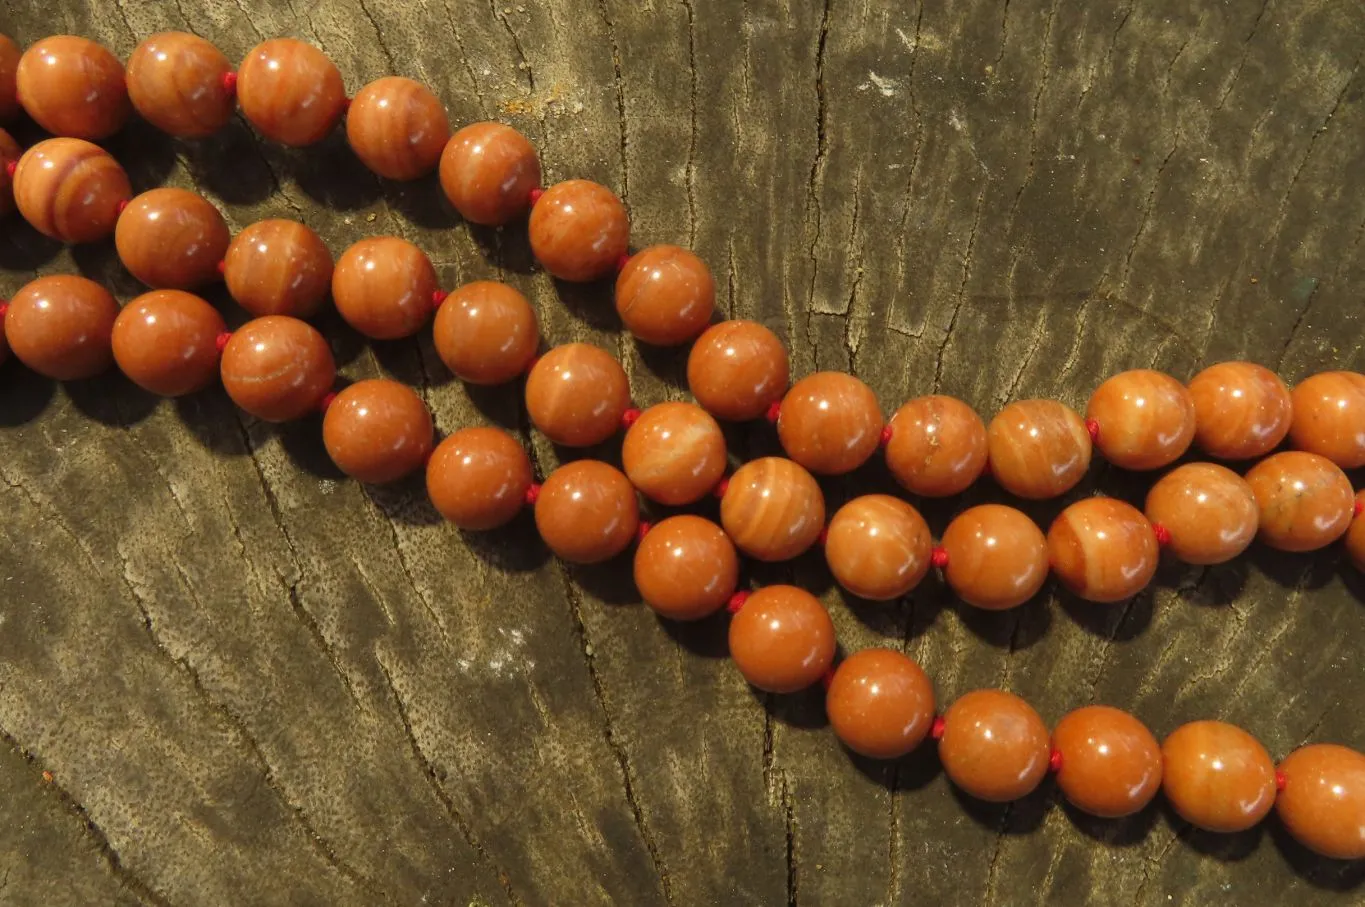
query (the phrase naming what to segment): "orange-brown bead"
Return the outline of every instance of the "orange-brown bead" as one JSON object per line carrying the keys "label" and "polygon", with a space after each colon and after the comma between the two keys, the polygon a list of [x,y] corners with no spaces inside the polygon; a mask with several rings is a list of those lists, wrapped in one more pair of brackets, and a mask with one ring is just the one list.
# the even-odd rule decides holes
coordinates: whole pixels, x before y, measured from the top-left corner
{"label": "orange-brown bead", "polygon": [[570,447],[590,446],[606,440],[618,430],[623,415],[630,405],[628,381],[619,362],[600,348],[584,343],[570,343],[552,349],[536,361],[528,376],[525,393],[528,414],[532,422],[553,442]]}
{"label": "orange-brown bead", "polygon": [[793,586],[773,585],[754,592],[732,619],[729,630],[729,649],[736,666],[749,683],[760,690],[772,693],[793,693],[808,687],[820,679],[832,664],[836,646],[834,627],[825,607],[810,593]]}
{"label": "orange-brown bead", "polygon": [[230,90],[225,78],[232,70],[230,62],[214,45],[200,37],[182,32],[162,32],[153,35],[135,48],[127,63],[127,89],[132,105],[143,118],[162,131],[178,137],[197,138],[211,135],[227,123],[234,110],[234,92]]}
{"label": "orange-brown bead", "polygon": [[123,203],[130,199],[131,189],[127,175],[115,159],[96,145],[75,138],[55,138],[40,142],[29,148],[20,158],[13,179],[13,189],[16,206],[26,221],[42,234],[65,243],[85,243],[103,239],[113,232]]}
{"label": "orange-brown bead", "polygon": [[1254,466],[1246,475],[1259,509],[1259,536],[1267,545],[1280,550],[1298,552],[1317,550],[1335,541],[1348,531],[1353,515],[1353,493],[1349,480],[1339,467],[1326,457],[1301,451],[1287,451],[1269,457]]}
{"label": "orange-brown bead", "polygon": [[437,353],[448,368],[461,379],[472,384],[491,385],[507,382],[526,372],[536,354],[539,342],[537,320],[531,305],[521,293],[506,284],[494,281],[475,281],[461,286],[446,297],[438,309],[433,326],[433,339]]}
{"label": "orange-brown bead", "polygon": [[1365,573],[1365,490],[1361,490],[1355,495],[1354,511],[1355,515],[1346,535],[1346,547],[1350,558],[1357,569]]}
{"label": "orange-brown bead", "polygon": [[876,759],[896,759],[915,749],[929,732],[934,719],[935,699],[931,681],[917,663],[899,652],[883,648],[871,648],[858,651],[843,661],[834,672],[826,697],[826,709],[833,731],[849,749],[861,755]]}
{"label": "orange-brown bead", "polygon": [[739,468],[730,479],[721,502],[721,523],[738,548],[746,554],[759,560],[772,562],[787,560],[807,551],[818,538],[823,528],[825,509],[821,489],[809,472],[794,462],[782,458],[768,457],[750,461]]}
{"label": "orange-brown bead", "polygon": [[535,257],[551,275],[565,281],[584,282],[605,277],[615,269],[620,258],[627,253],[629,238],[629,219],[623,204],[611,190],[597,183],[585,180],[568,180],[548,188],[533,207],[529,223],[530,246]]}
{"label": "orange-brown bead", "polygon": [[237,406],[261,421],[282,422],[298,418],[318,409],[323,399],[330,391],[335,378],[335,361],[326,340],[317,330],[305,322],[288,316],[266,316],[249,322],[233,334],[223,350],[220,369],[225,390]]}
{"label": "orange-brown bead", "polygon": [[872,600],[883,601],[898,598],[917,586],[929,569],[932,543],[928,527],[918,511],[906,502],[888,495],[874,494],[854,498],[841,507],[830,521],[824,548],[827,562],[836,580],[853,595]]}
{"label": "orange-brown bead", "polygon": [[715,285],[710,270],[701,259],[688,250],[672,245],[656,245],[645,248],[631,257],[617,278],[615,289],[615,307],[624,325],[634,336],[647,343],[663,346],[679,345],[694,339],[706,328],[714,311]]}
{"label": "orange-brown bead", "polygon": [[1052,746],[1061,756],[1056,782],[1069,802],[1083,812],[1105,818],[1117,818],[1138,812],[1152,800],[1160,788],[1162,776],[1162,754],[1157,740],[1143,723],[1129,713],[1108,706],[1093,705],[1074,710],[1061,719],[1053,730]]}
{"label": "orange-brown bead", "polygon": [[637,489],[650,499],[666,505],[679,506],[699,500],[715,487],[726,467],[726,443],[719,426],[711,416],[692,403],[667,402],[645,409],[627,432],[623,443],[622,458],[625,472]]}
{"label": "orange-brown bead", "polygon": [[1024,797],[1036,788],[1048,770],[1050,753],[1048,730],[1036,711],[1018,696],[999,690],[985,689],[967,693],[954,702],[944,715],[943,732],[939,744],[940,760],[950,780],[968,795],[991,802],[1006,802]]}
{"label": "orange-brown bead", "polygon": [[876,451],[882,433],[883,419],[875,393],[861,380],[841,372],[818,372],[797,382],[783,398],[777,425],[779,440],[790,458],[815,474],[836,475],[849,472],[861,465]]}
{"label": "orange-brown bead", "polygon": [[735,591],[738,579],[738,557],[734,546],[718,525],[703,518],[685,514],[667,518],[651,528],[639,543],[634,560],[634,580],[643,600],[660,615],[675,620],[697,620],[714,613],[724,606]]}
{"label": "orange-brown bead", "polygon": [[638,505],[635,491],[624,474],[608,464],[592,460],[579,460],[559,467],[546,480],[535,502],[536,526],[545,543],[556,556],[571,563],[592,564],[608,560],[623,551],[635,537],[639,522]]}
{"label": "orange-brown bead", "polygon": [[192,393],[210,385],[218,376],[220,355],[216,345],[218,336],[226,330],[223,319],[216,309],[200,297],[178,290],[157,290],[135,298],[120,310],[112,330],[112,352],[119,367],[130,380],[151,393],[172,397]]}
{"label": "orange-brown bead", "polygon": [[17,93],[17,68],[22,55],[19,48],[12,39],[0,33],[0,123],[8,123],[16,116],[20,108]]}
{"label": "orange-brown bead", "polygon": [[1234,361],[1216,364],[1201,371],[1188,385],[1196,413],[1195,443],[1210,456],[1228,460],[1243,460],[1262,456],[1276,447],[1289,431],[1293,412],[1290,393],[1278,376],[1263,366],[1251,362]]}
{"label": "orange-brown bead", "polygon": [[22,156],[23,150],[7,130],[0,129],[0,216],[7,214],[15,209],[15,201],[13,188],[13,179],[14,175],[11,171],[11,166],[17,167],[17,163]]}
{"label": "orange-brown bead", "polygon": [[243,114],[262,135],[286,145],[300,147],[319,142],[334,128],[346,107],[345,87],[339,70],[321,50],[296,39],[276,37],[257,45],[245,57],[238,72],[236,94]]}
{"label": "orange-brown bead", "polygon": [[332,275],[332,296],[338,312],[348,324],[363,335],[376,339],[398,339],[417,333],[430,319],[438,286],[435,270],[426,254],[413,243],[396,237],[380,236],[363,239],[350,246],[338,259]]}
{"label": "orange-brown bead", "polygon": [[1299,383],[1292,392],[1293,418],[1289,434],[1293,447],[1323,456],[1343,469],[1353,469],[1365,466],[1365,375],[1348,371],[1333,371],[1317,374]]}
{"label": "orange-brown bead", "polygon": [[1149,491],[1145,506],[1145,513],[1149,521],[1164,528],[1169,534],[1168,547],[1175,556],[1186,563],[1204,565],[1223,563],[1242,553],[1255,537],[1258,525],[1258,506],[1250,485],[1244,479],[1225,467],[1211,463],[1188,463],[1163,476]]}
{"label": "orange-brown bead", "polygon": [[887,465],[895,479],[910,492],[928,497],[942,497],[961,493],[985,471],[988,455],[986,427],[978,414],[967,404],[953,397],[930,395],[910,400],[899,408],[890,421],[891,436],[886,448]]}
{"label": "orange-brown bead", "polygon": [[312,229],[299,222],[281,219],[266,219],[247,226],[230,243],[224,261],[224,278],[229,292],[239,305],[253,316],[282,315],[305,318],[315,314],[321,307],[329,293],[334,265],[329,249]]}
{"label": "orange-brown bead", "polygon": [[427,406],[411,388],[390,379],[371,379],[357,382],[338,393],[327,409],[323,422],[323,440],[329,456],[342,471],[352,478],[365,483],[380,484],[397,480],[421,467],[433,448],[433,421]]}
{"label": "orange-brown bead", "polygon": [[533,481],[532,467],[525,451],[519,442],[505,431],[489,427],[471,427],[455,432],[443,440],[433,452],[426,469],[427,491],[433,505],[445,519],[464,530],[486,530],[500,527],[511,521],[524,506],[527,492]]}
{"label": "orange-brown bead", "polygon": [[723,322],[706,329],[693,345],[688,357],[687,376],[690,391],[701,406],[720,419],[739,421],[754,419],[764,415],[772,404],[779,401],[788,389],[789,371],[787,351],[775,334],[766,327],[751,321],[736,320]]}
{"label": "orange-brown bead", "polygon": [[132,275],[152,288],[192,289],[219,278],[218,269],[231,239],[226,223],[217,209],[199,194],[179,188],[157,188],[136,196],[120,214],[115,231],[115,243],[121,262]]}
{"label": "orange-brown bead", "polygon": [[948,559],[944,578],[957,595],[968,604],[988,610],[1004,610],[1023,604],[1037,593],[1048,576],[1048,551],[1046,537],[1030,517],[1016,509],[1001,505],[987,504],[967,509],[951,521],[942,537],[941,545]]}
{"label": "orange-brown bead", "polygon": [[505,224],[526,212],[530,206],[530,193],[540,182],[540,165],[534,146],[518,131],[501,123],[481,122],[461,128],[446,145],[439,162],[439,179],[446,197],[466,221],[481,225],[496,226]]}
{"label": "orange-brown bead", "polygon": [[1206,720],[1187,723],[1170,734],[1162,745],[1163,769],[1162,789],[1170,804],[1183,819],[1200,829],[1228,833],[1246,830],[1261,821],[1272,807],[1276,795],[1275,768],[1265,748],[1246,731],[1226,723]]}
{"label": "orange-brown bead", "polygon": [[29,47],[18,63],[16,77],[18,96],[25,110],[39,126],[53,135],[95,140],[106,138],[119,130],[127,120],[130,108],[123,65],[115,55],[101,45],[82,37],[67,35],[55,35],[41,40]]}
{"label": "orange-brown bead", "polygon": [[1279,773],[1284,783],[1276,802],[1276,810],[1285,827],[1296,840],[1322,856],[1342,860],[1365,859],[1365,755],[1343,746],[1328,744],[1300,746],[1279,764]]}
{"label": "orange-brown bead", "polygon": [[1099,427],[1096,444],[1104,456],[1114,465],[1133,470],[1150,470],[1165,466],[1181,456],[1193,440],[1196,422],[1194,404],[1190,392],[1177,380],[1166,374],[1150,369],[1137,369],[1120,373],[1108,379],[1096,389],[1087,406],[1087,418]]}
{"label": "orange-brown bead", "polygon": [[1099,603],[1117,602],[1131,597],[1146,587],[1155,573],[1159,558],[1158,542],[1151,524],[1141,512],[1124,502],[1108,497],[1093,497],[1076,502],[1064,509],[1050,527],[1047,538],[1051,567],[1059,579],[1080,598]]}
{"label": "orange-brown bead", "polygon": [[118,304],[105,288],[83,277],[67,275],[51,275],[34,280],[22,287],[11,299],[3,323],[7,343],[16,358],[38,373],[61,382],[92,377],[104,371],[112,362],[112,329],[119,312]]}
{"label": "orange-brown bead", "polygon": [[414,180],[434,170],[437,166],[450,135],[449,124],[443,105],[428,88],[411,79],[389,75],[369,83],[356,94],[346,112],[346,130],[349,143],[359,159],[371,170],[380,176],[395,180]]}
{"label": "orange-brown bead", "polygon": [[992,420],[988,428],[989,466],[996,481],[1010,493],[1028,499],[1044,499],[1058,496],[1073,488],[1083,478],[1090,464],[1092,443],[1083,420],[1074,410],[1059,402],[1046,400],[1024,400],[1009,404]]}

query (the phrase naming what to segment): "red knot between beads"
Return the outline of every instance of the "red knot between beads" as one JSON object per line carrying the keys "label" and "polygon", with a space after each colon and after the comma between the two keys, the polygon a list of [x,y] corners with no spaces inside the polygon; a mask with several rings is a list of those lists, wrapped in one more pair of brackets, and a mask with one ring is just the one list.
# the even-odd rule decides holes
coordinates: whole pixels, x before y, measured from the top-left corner
{"label": "red knot between beads", "polygon": [[318,406],[318,410],[325,414],[333,403],[337,395],[336,392],[329,391],[320,399]]}
{"label": "red knot between beads", "polygon": [[6,173],[9,178],[13,178],[17,170],[18,162],[17,160],[11,160],[6,163],[5,168]]}
{"label": "red knot between beads", "polygon": [[779,400],[771,404],[766,412],[766,420],[774,424],[779,421],[781,409],[781,404]]}
{"label": "red knot between beads", "polygon": [[935,740],[940,740],[943,736],[945,731],[946,725],[945,719],[941,716],[935,716],[930,729],[930,737]]}
{"label": "red knot between beads", "polygon": [[639,522],[637,529],[637,543],[643,541],[648,533],[652,528],[652,523],[643,520]]}
{"label": "red knot between beads", "polygon": [[238,77],[236,71],[228,71],[223,74],[221,81],[222,87],[228,96],[235,96]]}
{"label": "red knot between beads", "polygon": [[1277,769],[1274,774],[1275,784],[1277,792],[1281,792],[1285,789],[1287,781],[1283,772]]}
{"label": "red knot between beads", "polygon": [[1353,510],[1353,514],[1356,516],[1360,516],[1362,512],[1365,512],[1365,500],[1358,500],[1354,503]]}
{"label": "red knot between beads", "polygon": [[882,429],[879,442],[882,447],[888,446],[892,440],[893,430],[891,425],[887,424]]}
{"label": "red knot between beads", "polygon": [[1085,420],[1085,427],[1093,443],[1098,445],[1100,437],[1100,427],[1098,421],[1092,417]]}
{"label": "red knot between beads", "polygon": [[944,569],[948,566],[949,560],[948,552],[941,546],[934,546],[931,551],[931,562],[933,566],[940,569]]}
{"label": "red knot between beads", "polygon": [[729,477],[723,477],[714,488],[712,492],[713,496],[718,499],[723,499],[729,487]]}
{"label": "red knot between beads", "polygon": [[537,187],[530,190],[529,195],[529,202],[533,207],[545,193],[545,190],[541,187]]}
{"label": "red knot between beads", "polygon": [[622,415],[621,420],[622,425],[627,429],[633,426],[640,417],[642,412],[638,409],[633,407],[625,410]]}
{"label": "red knot between beads", "polygon": [[439,309],[443,302],[448,298],[449,294],[448,292],[441,289],[436,289],[432,294],[432,302],[433,308]]}
{"label": "red knot between beads", "polygon": [[221,260],[216,264],[216,269],[219,275],[225,275],[226,269],[226,264],[225,260]]}
{"label": "red knot between beads", "polygon": [[538,500],[541,489],[541,485],[532,482],[527,488],[524,495],[525,505],[534,506]]}
{"label": "red knot between beads", "polygon": [[1061,751],[1054,748],[1050,750],[1049,761],[1049,770],[1054,773],[1060,772],[1063,764],[1063,757]]}
{"label": "red knot between beads", "polygon": [[218,352],[222,354],[232,337],[232,332],[220,332],[215,339],[215,345]]}
{"label": "red knot between beads", "polygon": [[1165,526],[1159,523],[1153,523],[1152,527],[1157,542],[1160,547],[1165,547],[1169,545],[1171,541],[1171,533]]}
{"label": "red knot between beads", "polygon": [[744,606],[750,596],[749,592],[741,590],[734,593],[729,599],[726,606],[726,610],[732,614],[738,613]]}

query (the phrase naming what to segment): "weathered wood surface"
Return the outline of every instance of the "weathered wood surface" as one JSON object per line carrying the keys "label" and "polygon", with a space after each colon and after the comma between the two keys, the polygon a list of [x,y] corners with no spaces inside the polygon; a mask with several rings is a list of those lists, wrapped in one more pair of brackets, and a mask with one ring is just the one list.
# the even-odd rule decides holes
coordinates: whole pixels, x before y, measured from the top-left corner
{"label": "weathered wood surface", "polygon": [[[417,482],[375,491],[339,479],[322,452],[316,421],[276,429],[244,419],[217,390],[177,404],[154,402],[119,378],[58,388],[7,364],[0,394],[0,904],[254,904],[1301,904],[1357,901],[1365,868],[1314,860],[1277,827],[1226,837],[1198,835],[1162,806],[1124,822],[1091,822],[1059,805],[1052,788],[1008,809],[970,804],[952,792],[929,748],[889,769],[849,760],[824,724],[819,696],[755,697],[724,659],[724,621],[670,629],[634,601],[626,562],[579,572],[551,562],[526,521],[484,538],[467,538],[436,520]],[[951,3],[575,0],[85,3],[63,0],[0,9],[0,29],[26,43],[58,30],[97,37],[123,56],[154,30],[191,28],[237,59],[264,36],[296,35],[325,47],[354,89],[385,73],[430,83],[458,122],[500,117],[525,130],[542,149],[547,179],[594,177],[624,193],[638,245],[665,240],[693,246],[715,269],[725,312],[766,322],[791,344],[795,373],[849,368],[872,383],[887,407],[931,389],[962,396],[988,416],[1012,397],[1055,396],[1079,407],[1104,375],[1151,365],[1186,379],[1205,363],[1241,356],[1271,364],[1289,381],[1326,367],[1364,367],[1365,209],[1365,28],[1357,0],[968,0]],[[1092,700],[1130,708],[1160,734],[1193,717],[1222,717],[1248,727],[1278,757],[1308,739],[1365,746],[1362,585],[1335,556],[1285,557],[1258,550],[1233,565],[1205,570],[1163,569],[1155,588],[1126,607],[1094,608],[1050,591],[1016,615],[965,614],[933,580],[896,607],[844,603],[818,556],[751,574],[756,582],[795,577],[830,602],[843,646],[901,645],[932,673],[943,701],[978,685],[1003,685],[1028,697],[1048,721]],[[221,203],[234,229],[264,216],[297,216],[319,229],[336,253],[364,234],[400,233],[428,249],[447,284],[490,275],[510,280],[536,300],[548,343],[586,337],[621,352],[641,404],[682,396],[680,356],[643,353],[618,333],[606,288],[562,292],[530,268],[522,231],[471,231],[449,212],[430,180],[408,187],[378,183],[351,159],[341,135],[301,153],[268,146],[239,122],[212,142],[177,144],[135,124],[109,143],[142,189],[164,183],[196,187]],[[526,432],[516,387],[471,394],[444,372],[428,341],[365,345],[333,319],[324,323],[350,378],[387,373],[420,386],[443,431],[490,420]],[[0,230],[0,293],[44,272],[78,270],[135,296],[108,245],[61,252],[10,218]],[[763,423],[731,433],[737,459],[775,448]],[[890,481],[873,468],[826,486],[832,502]],[[1098,466],[1086,487],[1139,497],[1144,485]],[[965,500],[925,508],[936,533]],[[531,437],[542,474],[556,452]]]}

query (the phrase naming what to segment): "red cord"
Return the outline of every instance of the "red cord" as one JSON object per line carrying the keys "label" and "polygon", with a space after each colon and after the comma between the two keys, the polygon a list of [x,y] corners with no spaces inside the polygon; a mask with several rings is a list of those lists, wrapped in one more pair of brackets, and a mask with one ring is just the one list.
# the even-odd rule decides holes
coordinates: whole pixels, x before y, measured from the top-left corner
{"label": "red cord", "polygon": [[320,399],[318,406],[319,411],[325,414],[333,403],[337,395],[335,392],[329,392]]}
{"label": "red cord", "polygon": [[225,275],[226,268],[226,264],[225,260],[221,260],[216,264],[216,269],[219,275]]}
{"label": "red cord", "polygon": [[1049,762],[1049,769],[1054,773],[1060,772],[1063,764],[1063,757],[1061,751],[1054,748],[1050,751]]}
{"label": "red cord", "polygon": [[130,201],[126,199],[121,199],[116,206],[116,214],[121,215],[127,207]]}
{"label": "red cord", "polygon": [[8,301],[0,298],[0,321],[3,321],[9,307]]}
{"label": "red cord", "polygon": [[1365,500],[1357,500],[1354,505],[1353,510],[1353,514],[1358,517],[1363,512],[1365,512]]}
{"label": "red cord", "polygon": [[766,413],[767,420],[772,423],[777,423],[780,417],[781,405],[780,401],[776,401],[770,405]]}
{"label": "red cord", "polygon": [[627,267],[631,257],[627,252],[618,257],[616,264],[616,270],[618,274]]}
{"label": "red cord", "polygon": [[880,436],[880,445],[884,447],[888,446],[892,439],[893,435],[892,425],[888,424],[883,427]]}
{"label": "red cord", "polygon": [[215,339],[215,344],[219,353],[223,352],[231,339],[232,335],[232,332],[222,332],[217,335]]}
{"label": "red cord", "polygon": [[1158,545],[1163,548],[1169,545],[1171,541],[1171,533],[1165,526],[1159,523],[1153,523],[1152,526]]}
{"label": "red cord", "polygon": [[933,546],[931,553],[931,562],[933,566],[940,569],[944,569],[948,566],[949,560],[948,552],[941,546]]}
{"label": "red cord", "polygon": [[234,96],[236,92],[236,88],[238,77],[236,71],[229,71],[224,73],[221,79],[222,86],[228,96]]}
{"label": "red cord", "polygon": [[652,529],[652,525],[650,522],[641,520],[638,524],[637,531],[637,543],[643,541],[648,532]]}
{"label": "red cord", "polygon": [[942,716],[936,716],[933,721],[930,731],[930,737],[935,740],[940,740],[943,736],[945,731],[946,723]]}
{"label": "red cord", "polygon": [[1100,436],[1100,427],[1098,421],[1093,418],[1087,418],[1085,421],[1085,427],[1093,443],[1098,445]]}
{"label": "red cord", "polygon": [[723,499],[728,490],[729,482],[729,477],[723,477],[714,488],[712,494],[718,499]]}
{"label": "red cord", "polygon": [[751,593],[742,590],[734,593],[729,599],[726,606],[726,610],[732,614],[738,613],[744,606],[750,596]]}
{"label": "red cord", "polygon": [[524,495],[524,500],[526,505],[531,506],[535,505],[539,497],[541,489],[541,485],[533,482],[527,488]]}
{"label": "red cord", "polygon": [[541,187],[537,187],[530,190],[529,195],[529,202],[533,207],[545,193],[545,190]]}
{"label": "red cord", "polygon": [[621,419],[622,425],[627,429],[633,426],[640,417],[641,411],[635,408],[628,408],[623,413]]}
{"label": "red cord", "polygon": [[433,308],[439,308],[449,295],[447,292],[441,289],[438,289],[432,292],[432,300]]}
{"label": "red cord", "polygon": [[18,163],[17,159],[6,162],[5,168],[8,178],[13,178],[17,170]]}
{"label": "red cord", "polygon": [[1287,785],[1287,780],[1283,772],[1277,769],[1274,774],[1275,780],[1275,784],[1277,792],[1283,791]]}

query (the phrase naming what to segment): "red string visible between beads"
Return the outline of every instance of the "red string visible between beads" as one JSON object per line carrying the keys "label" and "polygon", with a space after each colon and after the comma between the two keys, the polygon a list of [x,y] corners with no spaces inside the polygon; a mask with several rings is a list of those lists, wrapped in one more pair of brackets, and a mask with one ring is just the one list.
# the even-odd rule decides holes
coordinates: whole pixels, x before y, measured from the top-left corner
{"label": "red string visible between beads", "polygon": [[121,199],[116,205],[116,214],[121,215],[127,207],[130,201],[126,199]]}
{"label": "red string visible between beads", "polygon": [[1353,512],[1355,516],[1359,516],[1363,512],[1365,512],[1365,501],[1357,500],[1354,505]]}
{"label": "red string visible between beads", "polygon": [[711,493],[718,499],[723,499],[729,487],[729,477],[722,477]]}
{"label": "red string visible between beads", "polygon": [[773,424],[777,423],[780,417],[781,406],[780,402],[775,402],[771,404],[766,413],[766,419]]}
{"label": "red string visible between beads", "polygon": [[750,596],[749,592],[741,590],[734,593],[729,599],[726,606],[726,610],[731,614],[738,613],[743,607]]}
{"label": "red string visible between beads", "polygon": [[941,546],[934,546],[931,551],[931,562],[933,566],[940,569],[944,569],[948,566],[949,560],[948,552]]}
{"label": "red string visible between beads", "polygon": [[942,716],[936,716],[933,721],[930,731],[930,737],[935,740],[940,740],[943,736],[945,731],[946,723]]}
{"label": "red string visible between beads", "polygon": [[9,160],[5,166],[5,170],[8,177],[13,178],[17,170],[18,162],[17,160]]}
{"label": "red string visible between beads", "polygon": [[1162,547],[1168,546],[1171,541],[1171,533],[1165,526],[1159,523],[1153,523],[1152,526],[1158,545]]}
{"label": "red string visible between beads", "polygon": [[883,427],[880,436],[880,445],[884,447],[888,446],[892,439],[893,433],[892,425],[888,424]]}
{"label": "red string visible between beads", "polygon": [[335,392],[329,392],[320,399],[318,406],[319,411],[325,414],[335,399],[337,395]]}
{"label": "red string visible between beads", "polygon": [[637,543],[643,541],[648,532],[652,529],[652,523],[643,520],[638,523],[636,537],[637,535]]}
{"label": "red string visible between beads", "polygon": [[215,346],[219,353],[223,352],[228,344],[232,336],[232,332],[220,332],[215,339]]}
{"label": "red string visible between beads", "polygon": [[238,77],[236,71],[229,71],[224,73],[221,79],[221,83],[224,90],[229,96],[234,96],[236,92],[236,88]]}
{"label": "red string visible between beads", "polygon": [[622,413],[621,422],[624,427],[628,429],[640,418],[641,410],[634,408],[628,408]]}
{"label": "red string visible between beads", "polygon": [[545,193],[544,189],[540,187],[537,187],[530,190],[529,195],[529,202],[533,207]]}
{"label": "red string visible between beads", "polygon": [[529,506],[534,506],[538,499],[542,486],[536,483],[531,483],[526,489],[524,497],[525,504]]}
{"label": "red string visible between beads", "polygon": [[1285,789],[1287,782],[1286,778],[1282,771],[1277,769],[1274,775],[1276,788],[1277,792],[1282,791]]}
{"label": "red string visible between beads", "polygon": [[825,670],[820,679],[821,685],[827,692],[831,687],[835,672],[834,666],[832,665]]}
{"label": "red string visible between beads", "polygon": [[1085,420],[1085,427],[1093,443],[1098,445],[1100,436],[1100,427],[1098,421],[1092,417]]}
{"label": "red string visible between beads", "polygon": [[432,292],[432,300],[433,308],[439,308],[448,296],[450,294],[442,289],[438,289]]}
{"label": "red string visible between beads", "polygon": [[9,305],[8,301],[0,298],[0,321],[3,321],[8,309]]}
{"label": "red string visible between beads", "polygon": [[1055,773],[1060,772],[1063,764],[1063,757],[1061,751],[1054,748],[1050,751],[1049,762],[1049,770]]}
{"label": "red string visible between beads", "polygon": [[631,257],[628,253],[624,253],[618,257],[616,264],[616,270],[618,274],[627,267]]}
{"label": "red string visible between beads", "polygon": [[226,264],[225,260],[221,260],[216,264],[216,269],[219,275],[224,275],[226,270]]}

